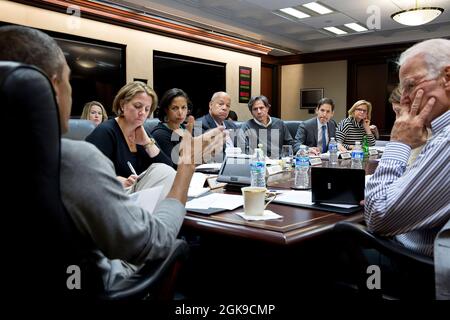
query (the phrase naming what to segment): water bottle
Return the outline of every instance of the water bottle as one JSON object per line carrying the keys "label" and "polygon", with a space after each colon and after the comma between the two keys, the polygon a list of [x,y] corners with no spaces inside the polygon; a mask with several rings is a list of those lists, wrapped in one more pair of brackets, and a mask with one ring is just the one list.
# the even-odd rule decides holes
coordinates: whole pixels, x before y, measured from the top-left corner
{"label": "water bottle", "polygon": [[300,189],[309,189],[310,187],[309,170],[310,166],[309,162],[308,149],[306,145],[302,145],[298,151],[295,158],[295,188]]}
{"label": "water bottle", "polygon": [[262,149],[262,145],[258,145],[258,148],[255,148],[255,151],[251,160],[251,165],[250,163],[251,169],[251,186],[256,187],[266,187],[265,177],[266,169],[265,157]]}
{"label": "water bottle", "polygon": [[369,153],[369,146],[368,139],[367,135],[364,135],[363,137],[362,144],[362,148],[364,155],[364,157],[368,157]]}
{"label": "water bottle", "polygon": [[351,155],[352,160],[351,167],[355,169],[362,169],[362,164],[364,156],[364,154],[361,148],[361,145],[359,141],[356,141],[353,149]]}
{"label": "water bottle", "polygon": [[329,161],[330,165],[334,165],[338,164],[337,145],[336,141],[334,137],[331,137],[330,140],[328,148],[329,152]]}
{"label": "water bottle", "polygon": [[246,155],[250,155],[250,149],[249,142],[246,138],[245,143],[244,152]]}

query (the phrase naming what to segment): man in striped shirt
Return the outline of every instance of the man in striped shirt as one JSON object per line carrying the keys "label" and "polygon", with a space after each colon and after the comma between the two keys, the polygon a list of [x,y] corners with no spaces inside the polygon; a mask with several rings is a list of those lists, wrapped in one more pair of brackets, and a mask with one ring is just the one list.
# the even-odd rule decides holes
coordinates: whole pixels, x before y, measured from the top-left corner
{"label": "man in striped shirt", "polygon": [[[431,256],[433,252],[433,242],[437,233],[450,218],[450,143],[450,40],[442,39],[432,39],[417,44],[402,53],[399,60],[400,69],[399,74],[402,93],[400,110],[391,132],[391,140],[386,147],[377,169],[367,185],[365,193],[365,219],[369,230],[387,236],[393,236],[407,248]],[[412,166],[406,167],[412,149],[425,144],[420,154]],[[432,129],[432,137],[427,142],[427,126]]]}

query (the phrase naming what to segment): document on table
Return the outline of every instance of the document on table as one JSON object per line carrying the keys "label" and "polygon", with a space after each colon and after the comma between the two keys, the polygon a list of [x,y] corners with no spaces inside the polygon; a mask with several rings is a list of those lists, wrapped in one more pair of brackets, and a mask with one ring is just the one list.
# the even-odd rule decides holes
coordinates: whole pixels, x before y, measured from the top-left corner
{"label": "document on table", "polygon": [[203,164],[196,167],[196,170],[200,170],[213,169],[220,170],[222,163],[206,163],[208,164]]}
{"label": "document on table", "polygon": [[216,208],[220,208],[228,210],[233,210],[243,205],[243,195],[233,195],[218,193],[211,193],[211,194],[198,198],[191,200],[186,203],[186,209],[201,209]]}
{"label": "document on table", "polygon": [[188,191],[188,197],[197,197],[209,191],[210,189],[206,187],[204,187],[204,185],[206,181],[207,175],[199,172],[195,172],[191,180]]}
{"label": "document on table", "polygon": [[[278,203],[290,205],[299,205],[297,206],[306,205],[311,206],[315,204],[312,201],[312,191],[303,191],[293,190],[291,191],[284,192],[276,197],[273,201],[274,203]],[[358,205],[341,204],[331,203],[321,203],[319,204],[338,207],[347,209],[350,208],[357,207]]]}
{"label": "document on table", "polygon": [[333,203],[321,203],[319,204],[331,206],[342,208],[343,208],[347,209],[357,207],[358,205],[341,204]]}
{"label": "document on table", "polygon": [[273,202],[280,203],[295,205],[301,205],[299,204],[308,205],[313,205],[312,199],[312,195],[311,191],[302,191],[293,190],[285,192],[284,192],[276,197]]}

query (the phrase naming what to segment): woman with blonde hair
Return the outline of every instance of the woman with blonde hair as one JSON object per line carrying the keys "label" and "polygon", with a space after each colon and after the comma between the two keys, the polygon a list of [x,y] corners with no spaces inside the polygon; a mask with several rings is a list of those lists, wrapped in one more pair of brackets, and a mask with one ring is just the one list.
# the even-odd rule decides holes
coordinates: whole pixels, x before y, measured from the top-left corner
{"label": "woman with blonde hair", "polygon": [[365,100],[360,100],[355,102],[348,112],[349,117],[342,120],[338,125],[336,132],[336,142],[348,150],[353,150],[356,141],[362,142],[364,135],[367,135],[369,146],[375,146],[376,139],[375,134],[378,135],[378,131],[375,125],[370,125],[372,106],[370,102]]}
{"label": "woman with blonde hair", "polygon": [[109,120],[99,126],[85,139],[96,146],[113,162],[118,179],[126,189],[132,192],[158,185],[163,186],[163,197],[167,194],[171,186],[176,173],[171,166],[172,162],[160,149],[151,135],[145,130],[143,125],[146,119],[150,117],[157,105],[158,99],[154,90],[142,82],[134,81],[123,86],[119,91],[114,99],[112,109],[117,117]]}
{"label": "woman with blonde hair", "polygon": [[84,119],[92,121],[95,125],[96,126],[105,121],[108,120],[107,112],[106,111],[104,107],[100,102],[94,101],[90,101],[85,104],[81,115],[80,119]]}

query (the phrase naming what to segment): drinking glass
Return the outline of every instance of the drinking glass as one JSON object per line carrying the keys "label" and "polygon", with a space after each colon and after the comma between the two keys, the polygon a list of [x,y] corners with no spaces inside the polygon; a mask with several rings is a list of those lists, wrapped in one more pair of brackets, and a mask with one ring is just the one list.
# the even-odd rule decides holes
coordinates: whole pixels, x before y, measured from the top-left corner
{"label": "drinking glass", "polygon": [[282,148],[281,153],[281,157],[283,164],[285,170],[290,170],[291,168],[292,161],[293,157],[293,149],[291,145],[283,145]]}

